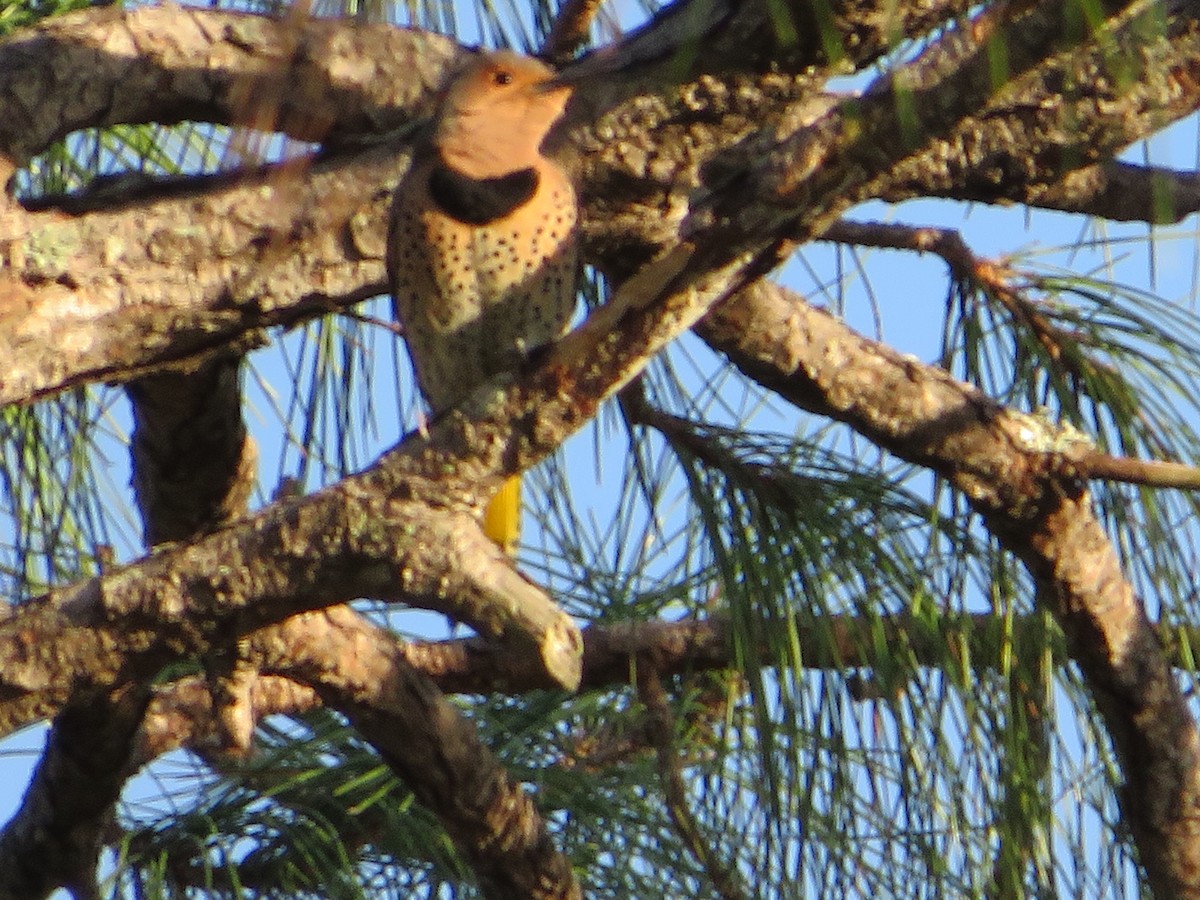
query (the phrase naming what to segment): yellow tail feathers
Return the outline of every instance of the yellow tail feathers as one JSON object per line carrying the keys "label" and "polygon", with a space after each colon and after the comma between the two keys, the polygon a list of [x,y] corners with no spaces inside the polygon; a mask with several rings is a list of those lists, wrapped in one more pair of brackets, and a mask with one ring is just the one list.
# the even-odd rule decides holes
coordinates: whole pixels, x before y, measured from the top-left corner
{"label": "yellow tail feathers", "polygon": [[512,556],[516,551],[520,535],[521,475],[508,478],[486,507],[483,524],[484,532],[507,553]]}

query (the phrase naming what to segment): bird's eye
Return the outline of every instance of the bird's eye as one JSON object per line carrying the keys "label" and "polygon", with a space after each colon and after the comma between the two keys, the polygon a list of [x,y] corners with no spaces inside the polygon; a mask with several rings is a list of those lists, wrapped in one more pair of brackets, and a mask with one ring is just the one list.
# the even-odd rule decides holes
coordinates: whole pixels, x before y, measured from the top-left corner
{"label": "bird's eye", "polygon": [[495,85],[504,86],[511,84],[513,80],[512,73],[506,70],[501,69],[493,72],[492,80]]}

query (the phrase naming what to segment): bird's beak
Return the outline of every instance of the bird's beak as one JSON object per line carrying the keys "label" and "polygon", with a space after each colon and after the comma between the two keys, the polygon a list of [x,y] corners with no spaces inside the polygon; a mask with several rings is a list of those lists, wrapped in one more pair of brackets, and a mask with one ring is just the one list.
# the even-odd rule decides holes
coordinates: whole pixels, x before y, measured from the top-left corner
{"label": "bird's beak", "polygon": [[552,93],[564,90],[570,90],[574,88],[578,82],[578,79],[572,79],[560,73],[540,83],[536,86],[537,93]]}
{"label": "bird's beak", "polygon": [[557,73],[544,84],[547,90],[575,87],[585,81],[610,76],[620,69],[622,59],[608,49],[596,50],[583,57],[567,64],[563,70]]}

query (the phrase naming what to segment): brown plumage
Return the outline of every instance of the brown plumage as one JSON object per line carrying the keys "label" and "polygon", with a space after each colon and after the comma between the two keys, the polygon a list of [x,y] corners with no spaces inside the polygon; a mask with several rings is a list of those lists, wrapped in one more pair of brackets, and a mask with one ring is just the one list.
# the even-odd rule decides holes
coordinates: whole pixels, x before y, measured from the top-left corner
{"label": "brown plumage", "polygon": [[[529,352],[565,333],[575,306],[578,264],[575,233],[577,210],[574,190],[564,171],[541,154],[541,143],[565,107],[570,88],[552,83],[553,72],[538,61],[504,51],[481,56],[452,82],[439,109],[431,145],[399,187],[393,201],[388,244],[389,277],[396,315],[402,322],[420,388],[435,415],[453,407],[493,375],[516,368]],[[510,485],[489,508],[489,533],[508,549],[515,545],[518,495]]]}

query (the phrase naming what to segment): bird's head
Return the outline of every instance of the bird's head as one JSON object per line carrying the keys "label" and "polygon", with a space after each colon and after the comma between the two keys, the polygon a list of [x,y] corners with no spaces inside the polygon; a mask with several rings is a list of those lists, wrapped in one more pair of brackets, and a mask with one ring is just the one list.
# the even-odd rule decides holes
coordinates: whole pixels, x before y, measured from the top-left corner
{"label": "bird's head", "polygon": [[479,178],[500,176],[531,165],[537,160],[540,146],[553,124],[562,114],[571,92],[571,87],[555,82],[553,70],[537,60],[508,51],[500,51],[481,55],[451,82],[439,109],[434,141],[444,160],[467,175]]}

